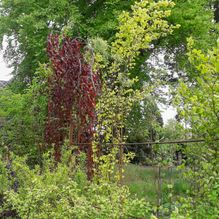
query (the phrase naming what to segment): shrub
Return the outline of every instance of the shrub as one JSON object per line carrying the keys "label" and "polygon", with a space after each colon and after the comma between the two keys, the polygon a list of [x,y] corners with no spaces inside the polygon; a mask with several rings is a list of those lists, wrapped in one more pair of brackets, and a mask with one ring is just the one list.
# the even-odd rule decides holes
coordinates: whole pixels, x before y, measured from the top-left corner
{"label": "shrub", "polygon": [[[16,211],[18,217],[23,218],[33,218],[37,219],[52,218],[130,218],[148,218],[151,212],[149,204],[142,200],[131,198],[127,187],[110,182],[103,182],[100,184],[87,181],[84,165],[83,157],[79,160],[83,160],[76,165],[74,158],[69,161],[70,152],[66,151],[62,162],[56,165],[51,159],[50,156],[44,156],[42,167],[36,166],[31,170],[26,163],[26,159],[14,155],[11,170],[15,173],[13,179],[11,177],[9,171],[5,168],[5,163],[1,162],[1,167],[0,178],[3,179],[0,183],[1,192],[4,196],[4,202],[1,211],[3,212],[9,210]],[[16,181],[18,186],[17,190],[10,186]]]}

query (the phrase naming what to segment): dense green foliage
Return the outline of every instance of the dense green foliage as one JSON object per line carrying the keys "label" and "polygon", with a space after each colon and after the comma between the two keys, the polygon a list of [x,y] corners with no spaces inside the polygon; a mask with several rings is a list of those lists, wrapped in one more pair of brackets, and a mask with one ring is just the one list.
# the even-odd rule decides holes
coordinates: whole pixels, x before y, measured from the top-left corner
{"label": "dense green foliage", "polygon": [[183,200],[183,215],[186,212],[187,217],[196,218],[206,218],[206,214],[208,218],[217,218],[219,206],[217,201],[216,201],[219,194],[219,190],[218,181],[219,177],[218,170],[219,166],[218,153],[218,143],[216,140],[218,139],[219,117],[218,119],[219,111],[219,101],[218,97],[219,87],[219,77],[218,73],[219,69],[219,44],[206,54],[199,50],[193,48],[194,41],[190,38],[189,43],[190,50],[188,51],[189,61],[193,64],[199,73],[193,84],[189,84],[181,83],[179,91],[179,100],[181,100],[181,114],[187,124],[188,123],[191,127],[191,133],[195,136],[206,138],[206,142],[200,145],[194,145],[186,149],[187,156],[189,157],[188,163],[192,167],[185,172],[185,177],[188,178],[192,185],[192,189],[189,191],[190,199]]}
{"label": "dense green foliage", "polygon": [[3,126],[0,130],[1,145],[4,146],[0,149],[5,151],[8,146],[16,155],[28,155],[28,160],[33,163],[39,162],[39,154],[42,149],[42,145],[44,140],[44,130],[46,114],[47,106],[47,83],[45,79],[47,73],[45,73],[45,66],[43,65],[38,68],[36,75],[31,85],[22,93],[14,93],[10,88],[0,89],[0,116],[3,120]]}
{"label": "dense green foliage", "polygon": [[[34,169],[30,169],[23,158],[13,157],[13,161],[11,171],[16,171],[16,176],[14,180],[18,183],[19,187],[17,191],[10,189],[4,193],[5,195],[5,201],[2,208],[5,212],[8,209],[16,210],[18,216],[22,218],[61,218],[115,218],[146,217],[150,217],[151,212],[149,204],[145,201],[131,198],[128,189],[123,186],[119,186],[115,183],[105,182],[101,184],[92,183],[88,182],[86,178],[84,158],[83,154],[81,154],[79,163],[75,167],[74,158],[72,158],[69,164],[69,157],[72,156],[70,151],[65,151],[63,161],[54,170],[54,164],[49,157],[44,155],[43,164],[41,168],[37,165]],[[13,186],[9,183],[15,183],[7,180],[10,179],[10,172],[4,167],[4,163],[0,163],[0,171],[1,175],[0,188],[1,188],[0,192],[9,186]]]}
{"label": "dense green foliage", "polygon": [[72,25],[78,22],[79,17],[76,6],[72,5],[69,0],[55,1],[17,1],[9,1],[1,0],[0,13],[1,15],[0,20],[1,26],[0,37],[1,41],[5,35],[9,46],[6,49],[5,55],[8,61],[14,68],[14,74],[19,77],[23,83],[29,81],[33,76],[38,66],[39,62],[43,63],[47,60],[45,48],[46,48],[47,37],[50,32],[54,32],[59,33],[69,21]]}
{"label": "dense green foliage", "polygon": [[[10,64],[14,67],[14,74],[19,77],[22,84],[26,84],[33,76],[39,62],[44,63],[47,59],[45,50],[48,33],[58,33],[62,32],[72,36],[76,36],[88,38],[93,38],[98,36],[111,41],[115,39],[115,35],[119,22],[116,18],[125,10],[129,11],[134,1],[115,0],[75,1],[64,0],[56,1],[51,1],[47,0],[42,2],[17,0],[17,1],[2,0],[0,7],[0,38],[2,42],[5,35],[8,46],[5,52],[5,56]],[[172,11],[172,15],[167,20],[174,25],[179,24],[181,28],[176,31],[173,36],[168,36],[168,38],[161,39],[154,41],[156,48],[167,48],[168,54],[174,53],[174,56],[180,58],[182,63],[177,65],[176,71],[179,66],[187,64],[184,54],[186,45],[186,38],[190,36],[199,39],[201,47],[206,47],[213,42],[218,33],[218,26],[212,22],[214,14],[212,5],[214,1],[204,0],[186,1],[178,0],[174,2],[176,5]],[[138,66],[144,63],[151,51],[142,50],[138,60]],[[132,74],[136,76],[136,71],[143,71],[137,67]],[[145,72],[140,75],[145,81]]]}

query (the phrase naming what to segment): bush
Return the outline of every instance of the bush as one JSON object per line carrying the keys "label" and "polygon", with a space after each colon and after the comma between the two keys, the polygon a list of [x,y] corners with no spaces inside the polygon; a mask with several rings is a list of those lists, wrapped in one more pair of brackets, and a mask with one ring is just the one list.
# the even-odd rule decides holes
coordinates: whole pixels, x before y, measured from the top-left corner
{"label": "bush", "polygon": [[[11,177],[10,172],[5,166],[5,162],[1,162],[0,178],[5,180],[0,181],[1,194],[4,196],[4,202],[0,211],[5,212],[9,210],[16,211],[17,216],[21,218],[33,218],[37,219],[52,218],[104,218],[130,218],[134,217],[141,218],[148,218],[150,214],[150,205],[143,200],[135,199],[131,198],[127,187],[113,183],[107,182],[99,184],[94,182],[87,181],[83,161],[76,165],[73,158],[70,163],[68,157],[72,156],[68,150],[63,157],[63,162],[56,165],[48,156],[43,158],[43,167],[36,166],[31,170],[26,163],[26,159],[19,157],[13,157],[13,161],[10,169],[15,173],[13,178]],[[12,185],[16,181],[18,186],[15,190]]]}

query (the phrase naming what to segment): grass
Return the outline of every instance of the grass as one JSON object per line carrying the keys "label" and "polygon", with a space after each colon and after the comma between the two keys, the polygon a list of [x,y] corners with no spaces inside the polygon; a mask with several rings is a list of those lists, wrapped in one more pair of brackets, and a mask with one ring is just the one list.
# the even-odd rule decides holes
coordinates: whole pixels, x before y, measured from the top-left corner
{"label": "grass", "polygon": [[[124,184],[128,186],[132,195],[137,197],[140,198],[145,198],[145,199],[153,204],[156,204],[157,196],[157,168],[155,167],[142,166],[138,165],[130,164],[125,168],[125,173]],[[166,168],[162,168],[161,172],[162,186],[162,203],[168,202],[168,196],[170,192],[168,186],[172,181],[173,187],[173,198],[176,198],[178,196],[185,194],[187,189],[188,189],[188,184],[184,181],[182,177],[182,173],[174,169],[171,171]]]}

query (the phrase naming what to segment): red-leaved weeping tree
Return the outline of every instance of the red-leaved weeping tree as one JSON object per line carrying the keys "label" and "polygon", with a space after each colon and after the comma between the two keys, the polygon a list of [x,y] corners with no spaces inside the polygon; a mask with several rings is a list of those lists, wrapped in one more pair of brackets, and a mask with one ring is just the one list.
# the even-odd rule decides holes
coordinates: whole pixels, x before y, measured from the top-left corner
{"label": "red-leaved weeping tree", "polygon": [[87,155],[87,173],[88,179],[91,179],[93,175],[92,143],[96,119],[95,110],[96,101],[100,86],[100,81],[97,72],[92,72],[92,67],[85,60],[83,56],[83,51],[85,48],[85,43],[77,39],[71,39],[68,37],[60,37],[57,35],[49,35],[47,49],[49,57],[50,58],[53,70],[53,74],[49,78],[49,87],[48,118],[47,124],[45,132],[45,137],[47,144],[54,145],[54,158],[58,163],[61,159],[61,149],[65,139],[69,136],[70,145],[78,145],[77,152],[85,151]]}

